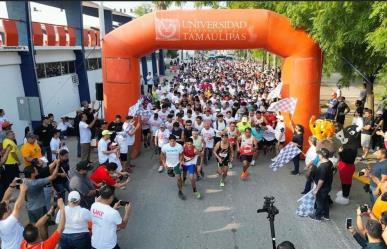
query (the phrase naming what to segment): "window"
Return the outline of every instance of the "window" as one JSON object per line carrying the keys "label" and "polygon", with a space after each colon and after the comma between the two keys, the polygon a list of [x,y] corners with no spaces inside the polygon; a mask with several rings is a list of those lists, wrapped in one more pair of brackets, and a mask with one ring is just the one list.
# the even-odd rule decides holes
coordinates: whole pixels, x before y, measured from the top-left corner
{"label": "window", "polygon": [[88,67],[87,70],[96,70],[100,68],[98,60],[98,58],[89,58],[91,59],[87,59],[87,63]]}
{"label": "window", "polygon": [[46,78],[59,76],[69,74],[75,73],[75,65],[74,61],[64,61],[60,62],[42,63],[36,64],[37,77],[40,78]]}
{"label": "window", "polygon": [[45,64],[46,68],[46,77],[51,77],[60,76],[61,74],[61,62],[53,62],[51,63],[47,63]]}
{"label": "window", "polygon": [[101,58],[97,58],[98,60],[99,69],[100,68],[102,68]]}
{"label": "window", "polygon": [[38,78],[44,78],[46,77],[45,64],[41,63],[43,64],[38,64],[36,65],[37,75]]}

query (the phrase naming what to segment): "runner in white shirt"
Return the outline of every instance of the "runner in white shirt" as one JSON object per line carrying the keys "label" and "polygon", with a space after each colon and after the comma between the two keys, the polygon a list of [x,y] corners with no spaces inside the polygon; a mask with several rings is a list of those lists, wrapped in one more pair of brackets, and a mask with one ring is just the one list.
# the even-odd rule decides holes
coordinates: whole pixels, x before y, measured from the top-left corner
{"label": "runner in white shirt", "polygon": [[19,249],[23,238],[23,227],[19,221],[20,215],[25,202],[27,187],[24,183],[20,185],[20,191],[18,195],[17,199],[12,210],[8,203],[8,202],[11,197],[13,192],[18,184],[15,182],[20,178],[15,178],[6,191],[0,204],[2,212],[0,215],[0,230],[1,248],[8,249]]}
{"label": "runner in white shirt", "polygon": [[275,142],[275,132],[273,128],[269,125],[264,123],[262,123],[263,134],[264,144],[264,153],[266,156],[267,149],[271,149]]}
{"label": "runner in white shirt", "polygon": [[165,122],[169,113],[170,113],[167,107],[167,105],[163,104],[160,111],[158,113],[158,117],[164,122]]}
{"label": "runner in white shirt", "polygon": [[159,129],[162,122],[163,122],[159,117],[158,113],[154,113],[153,117],[150,118],[149,121],[152,137],[152,141],[154,141],[155,134],[158,129]]}
{"label": "runner in white shirt", "polygon": [[[163,122],[160,126],[160,129],[156,132],[155,136],[155,140],[154,142],[158,150],[157,152],[160,154],[161,153],[161,149],[164,145],[168,143],[168,139],[170,135],[170,132],[167,128],[166,130],[166,126]],[[163,171],[164,167],[160,158],[160,165],[158,171],[160,173]]]}
{"label": "runner in white shirt", "polygon": [[204,125],[204,127],[201,132],[201,136],[202,136],[206,145],[205,152],[205,157],[204,159],[206,164],[210,161],[213,153],[212,154],[212,150],[214,146],[215,131],[214,129],[210,127],[210,122],[205,122]]}
{"label": "runner in white shirt", "polygon": [[176,142],[176,138],[174,135],[170,135],[169,138],[169,143],[164,145],[161,150],[160,158],[163,164],[163,165],[167,171],[169,176],[174,177],[176,178],[178,189],[179,190],[178,195],[181,200],[185,200],[186,198],[182,191],[182,179],[181,174],[182,172],[181,168],[181,164],[184,160],[183,155],[183,148],[181,145]]}
{"label": "runner in white shirt", "polygon": [[107,186],[103,186],[105,187],[100,188],[100,196],[94,204],[93,203],[90,210],[92,219],[92,232],[91,243],[93,248],[98,249],[114,249],[119,248],[117,241],[117,230],[125,229],[127,225],[129,217],[131,210],[131,204],[129,203],[125,205],[125,215],[122,219],[118,210],[121,206],[120,201],[116,202],[113,208],[110,205],[112,204],[114,197],[114,188]]}
{"label": "runner in white shirt", "polygon": [[202,120],[202,116],[200,114],[199,117],[198,115],[193,123],[193,127],[197,129],[198,129],[199,133],[202,131],[204,125]]}

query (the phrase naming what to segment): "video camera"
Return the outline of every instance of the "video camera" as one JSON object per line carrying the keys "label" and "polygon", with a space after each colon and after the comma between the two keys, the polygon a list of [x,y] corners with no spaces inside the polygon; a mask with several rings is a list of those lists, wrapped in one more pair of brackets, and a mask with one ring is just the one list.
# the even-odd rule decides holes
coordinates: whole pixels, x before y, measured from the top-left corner
{"label": "video camera", "polygon": [[269,215],[275,216],[276,215],[280,212],[279,211],[274,205],[275,199],[273,196],[265,196],[264,199],[265,200],[262,209],[258,209],[257,212],[257,213],[261,213],[265,212]]}

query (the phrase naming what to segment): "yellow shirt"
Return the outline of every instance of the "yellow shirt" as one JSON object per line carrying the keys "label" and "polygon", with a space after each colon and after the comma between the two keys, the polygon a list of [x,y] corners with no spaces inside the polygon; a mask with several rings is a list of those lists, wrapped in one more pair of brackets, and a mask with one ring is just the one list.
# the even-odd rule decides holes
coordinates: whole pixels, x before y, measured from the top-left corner
{"label": "yellow shirt", "polygon": [[244,133],[246,128],[251,128],[251,126],[249,122],[248,122],[245,124],[242,123],[244,122],[241,122],[237,123],[237,130],[238,128],[239,132]]}
{"label": "yellow shirt", "polygon": [[13,140],[6,138],[3,141],[3,149],[6,149],[9,144],[12,148],[5,162],[5,164],[16,164],[17,162],[11,154],[12,153],[14,152],[17,153],[17,147],[16,143]]}
{"label": "yellow shirt", "polygon": [[27,142],[21,148],[21,153],[23,157],[23,163],[25,167],[31,165],[31,163],[25,160],[26,157],[35,158],[40,158],[42,157],[41,150],[40,146],[37,143],[31,144]]}
{"label": "yellow shirt", "polygon": [[372,213],[378,220],[380,219],[383,212],[387,211],[387,202],[382,200],[381,197],[383,196],[379,196],[375,202],[372,209]]}

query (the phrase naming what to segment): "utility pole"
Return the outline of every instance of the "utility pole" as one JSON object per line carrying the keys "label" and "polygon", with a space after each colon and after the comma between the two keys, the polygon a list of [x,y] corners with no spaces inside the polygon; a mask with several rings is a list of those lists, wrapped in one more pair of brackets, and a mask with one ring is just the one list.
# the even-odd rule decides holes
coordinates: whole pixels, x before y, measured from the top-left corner
{"label": "utility pole", "polygon": [[104,10],[103,1],[100,1],[98,12],[99,12],[99,16],[100,32],[100,45],[102,48],[102,41],[105,35],[105,29],[104,14]]}

